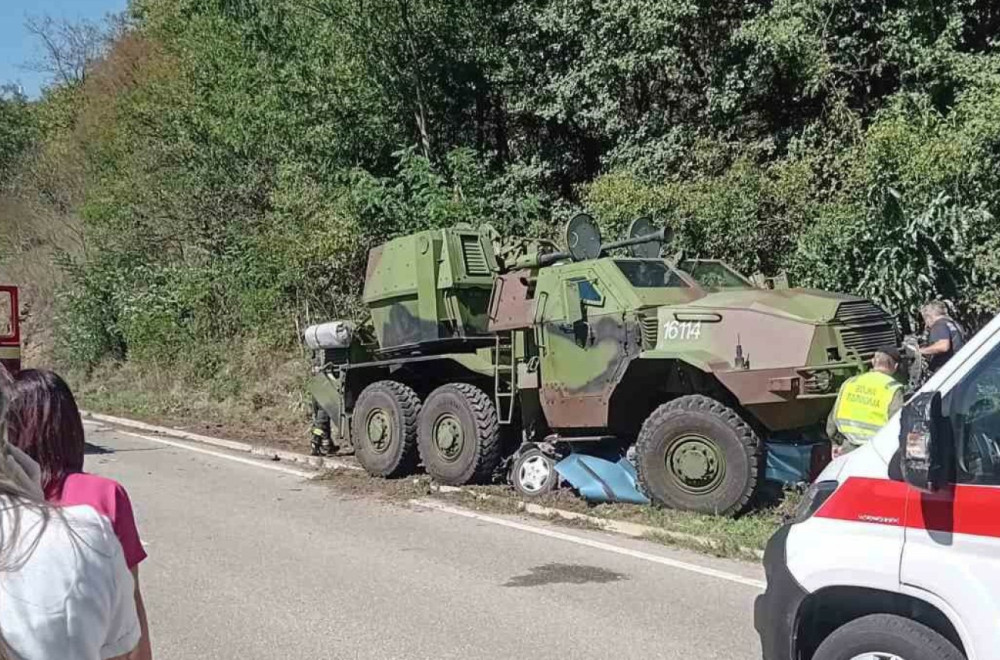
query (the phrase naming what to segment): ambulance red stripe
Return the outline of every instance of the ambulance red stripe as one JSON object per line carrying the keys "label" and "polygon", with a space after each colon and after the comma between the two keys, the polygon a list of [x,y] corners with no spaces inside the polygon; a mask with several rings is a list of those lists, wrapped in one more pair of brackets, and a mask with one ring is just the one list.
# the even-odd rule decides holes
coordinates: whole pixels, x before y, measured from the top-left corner
{"label": "ambulance red stripe", "polygon": [[1000,538],[1000,517],[995,514],[1000,506],[1000,487],[965,485],[957,485],[936,493],[924,493],[911,487],[904,482],[887,479],[852,477],[846,480],[816,512],[815,517],[904,527],[934,531],[965,534]]}

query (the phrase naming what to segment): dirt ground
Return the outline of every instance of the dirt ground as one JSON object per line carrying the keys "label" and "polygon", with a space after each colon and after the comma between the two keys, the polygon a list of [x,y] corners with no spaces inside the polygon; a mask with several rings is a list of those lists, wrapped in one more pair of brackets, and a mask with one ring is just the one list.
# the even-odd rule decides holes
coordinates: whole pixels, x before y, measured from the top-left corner
{"label": "dirt ground", "polygon": [[[771,536],[799,501],[799,494],[794,491],[784,491],[760,504],[757,509],[736,519],[726,518],[631,504],[596,504],[585,501],[567,488],[530,500],[530,504],[586,515],[591,519],[566,519],[557,515],[543,514],[535,516],[564,526],[602,530],[601,521],[618,521],[635,523],[651,527],[648,539],[670,545],[680,545],[719,556],[754,560]],[[507,484],[462,487],[459,491],[442,492],[426,474],[392,480],[372,477],[360,470],[340,469],[327,472],[320,479],[322,483],[344,497],[375,499],[402,506],[412,499],[433,498],[482,512],[510,515],[525,515],[525,501]]]}

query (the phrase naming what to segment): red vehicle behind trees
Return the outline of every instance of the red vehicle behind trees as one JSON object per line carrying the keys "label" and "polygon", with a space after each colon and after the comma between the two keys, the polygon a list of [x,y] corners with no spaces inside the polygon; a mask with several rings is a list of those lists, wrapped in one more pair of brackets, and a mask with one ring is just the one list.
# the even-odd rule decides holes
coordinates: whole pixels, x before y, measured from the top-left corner
{"label": "red vehicle behind trees", "polygon": [[21,362],[21,348],[20,343],[18,290],[15,286],[0,285],[0,362],[10,373],[15,373],[20,370]]}

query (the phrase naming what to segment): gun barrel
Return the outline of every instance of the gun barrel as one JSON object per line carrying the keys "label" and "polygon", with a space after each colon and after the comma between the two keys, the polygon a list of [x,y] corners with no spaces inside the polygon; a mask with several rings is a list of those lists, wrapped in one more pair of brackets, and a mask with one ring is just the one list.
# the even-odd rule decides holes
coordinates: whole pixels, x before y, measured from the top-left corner
{"label": "gun barrel", "polygon": [[652,233],[608,243],[602,245],[602,252],[612,249],[653,242],[665,242],[666,238],[666,229],[664,228]]}
{"label": "gun barrel", "polygon": [[541,253],[533,251],[518,257],[508,266],[508,270],[512,269],[533,268],[538,268],[553,264],[553,263],[570,258],[569,252],[559,252]]}
{"label": "gun barrel", "polygon": [[538,257],[538,264],[540,267],[549,265],[561,260],[567,259],[571,257],[570,252],[556,252],[543,254]]}
{"label": "gun barrel", "polygon": [[[572,259],[571,253],[567,251],[541,253],[533,251],[516,258],[507,268],[539,268],[551,265],[557,262]],[[652,233],[604,244],[600,247],[602,253],[612,249],[654,242],[662,243],[666,241],[667,230],[664,228]]]}

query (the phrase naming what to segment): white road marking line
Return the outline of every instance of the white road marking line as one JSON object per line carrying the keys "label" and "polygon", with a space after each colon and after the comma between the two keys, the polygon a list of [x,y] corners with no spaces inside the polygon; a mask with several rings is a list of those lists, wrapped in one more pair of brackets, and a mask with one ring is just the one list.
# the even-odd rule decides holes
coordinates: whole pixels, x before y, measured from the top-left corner
{"label": "white road marking line", "polygon": [[118,431],[117,434],[133,437],[160,444],[183,449],[256,467],[280,472],[306,479],[311,479],[317,476],[316,472],[305,471],[259,460],[251,459],[193,446],[188,443],[172,441],[125,431]]}
{"label": "white road marking line", "polygon": [[460,516],[551,538],[648,561],[675,568],[764,590],[766,586],[766,582],[723,571],[640,551],[523,523],[494,517],[428,500],[409,500],[411,505]]}

